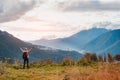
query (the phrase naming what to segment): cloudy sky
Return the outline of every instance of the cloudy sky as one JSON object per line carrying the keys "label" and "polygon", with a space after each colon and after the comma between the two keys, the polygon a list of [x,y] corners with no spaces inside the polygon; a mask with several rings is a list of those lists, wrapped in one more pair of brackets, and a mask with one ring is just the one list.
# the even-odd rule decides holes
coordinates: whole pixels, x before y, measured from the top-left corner
{"label": "cloudy sky", "polygon": [[61,38],[69,36],[74,34],[82,30],[88,29],[94,27],[98,27],[110,29],[120,29],[120,9],[119,4],[120,6],[120,0],[0,0],[0,30],[7,31],[20,39],[28,41],[31,40],[42,39],[40,38],[48,39]]}

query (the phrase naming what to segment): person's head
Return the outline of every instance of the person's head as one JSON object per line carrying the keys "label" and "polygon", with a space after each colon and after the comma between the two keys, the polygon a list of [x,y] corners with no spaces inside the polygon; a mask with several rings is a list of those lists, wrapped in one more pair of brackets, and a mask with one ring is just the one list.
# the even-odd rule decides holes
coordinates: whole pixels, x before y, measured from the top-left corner
{"label": "person's head", "polygon": [[26,47],[23,49],[28,50]]}

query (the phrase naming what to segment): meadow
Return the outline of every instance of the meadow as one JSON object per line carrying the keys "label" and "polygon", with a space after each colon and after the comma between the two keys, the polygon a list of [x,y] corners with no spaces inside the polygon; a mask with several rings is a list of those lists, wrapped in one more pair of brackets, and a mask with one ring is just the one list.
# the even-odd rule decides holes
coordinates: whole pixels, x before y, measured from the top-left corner
{"label": "meadow", "polygon": [[70,65],[65,66],[57,64],[43,65],[42,66],[38,64],[39,63],[33,65],[33,64],[34,63],[30,64],[30,68],[28,69],[22,69],[22,64],[9,64],[1,63],[0,72],[0,80],[120,80],[120,63],[114,63],[102,62],[99,62],[95,63],[91,65],[86,66],[78,65]]}

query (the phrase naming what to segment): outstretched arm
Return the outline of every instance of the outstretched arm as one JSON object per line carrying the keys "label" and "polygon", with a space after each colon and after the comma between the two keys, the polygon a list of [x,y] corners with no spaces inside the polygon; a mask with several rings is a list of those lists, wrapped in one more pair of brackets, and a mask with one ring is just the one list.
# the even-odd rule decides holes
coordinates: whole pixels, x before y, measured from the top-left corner
{"label": "outstretched arm", "polygon": [[27,51],[31,52],[34,47],[34,46]]}
{"label": "outstretched arm", "polygon": [[25,51],[21,48],[19,49],[23,52]]}

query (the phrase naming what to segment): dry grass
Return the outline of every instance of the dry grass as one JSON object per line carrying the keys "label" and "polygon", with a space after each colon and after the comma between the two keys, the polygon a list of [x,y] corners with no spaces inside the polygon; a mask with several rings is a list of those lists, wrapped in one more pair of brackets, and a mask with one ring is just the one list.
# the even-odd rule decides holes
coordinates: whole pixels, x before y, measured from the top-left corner
{"label": "dry grass", "polygon": [[6,73],[0,75],[0,80],[120,80],[120,64],[115,64],[101,63],[103,64],[99,64],[95,66],[89,66],[85,67],[81,66],[45,66],[37,68],[23,69],[15,69],[12,67],[7,67],[6,69]]}
{"label": "dry grass", "polygon": [[94,67],[74,67],[70,69],[72,70],[69,70],[67,74],[70,80],[120,80],[120,64],[111,64],[105,63],[101,65],[98,65],[97,69],[94,65]]}

